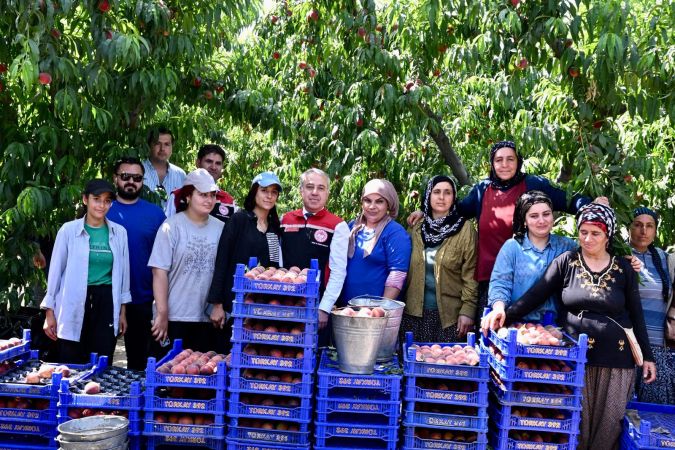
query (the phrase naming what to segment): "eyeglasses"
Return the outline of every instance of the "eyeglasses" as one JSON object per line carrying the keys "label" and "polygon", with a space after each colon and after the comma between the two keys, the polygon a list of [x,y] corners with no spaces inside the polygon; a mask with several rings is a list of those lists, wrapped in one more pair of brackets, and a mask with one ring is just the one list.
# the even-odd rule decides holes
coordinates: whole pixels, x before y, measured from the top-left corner
{"label": "eyeglasses", "polygon": [[133,181],[138,183],[143,181],[143,175],[141,174],[131,174],[123,172],[124,173],[117,174],[122,180],[123,181],[128,181],[133,178]]}

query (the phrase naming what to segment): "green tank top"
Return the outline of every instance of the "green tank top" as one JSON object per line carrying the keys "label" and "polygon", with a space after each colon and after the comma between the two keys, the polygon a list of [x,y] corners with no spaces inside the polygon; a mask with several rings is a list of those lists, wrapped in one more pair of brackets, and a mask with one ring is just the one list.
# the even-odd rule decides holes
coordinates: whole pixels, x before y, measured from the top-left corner
{"label": "green tank top", "polygon": [[100,227],[92,227],[85,223],[84,227],[89,236],[89,246],[88,277],[88,285],[101,285],[112,284],[112,278],[113,256],[109,243],[109,230],[107,225]]}

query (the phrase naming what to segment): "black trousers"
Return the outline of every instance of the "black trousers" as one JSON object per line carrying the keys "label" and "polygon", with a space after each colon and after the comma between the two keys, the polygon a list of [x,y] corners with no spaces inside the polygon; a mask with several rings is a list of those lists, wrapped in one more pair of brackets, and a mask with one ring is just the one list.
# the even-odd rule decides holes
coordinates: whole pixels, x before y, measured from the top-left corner
{"label": "black trousers", "polygon": [[204,352],[211,350],[215,350],[213,341],[212,326],[210,322],[190,322],[168,321],[168,335],[170,342],[166,347],[161,347],[156,340],[152,339],[151,353],[158,360],[166,355],[173,347],[175,339],[182,339],[182,349],[189,349]]}
{"label": "black trousers", "polygon": [[111,285],[88,286],[86,296],[84,317],[79,342],[62,339],[57,340],[59,362],[79,364],[89,362],[91,353],[96,353],[100,356],[107,356],[111,366],[116,344],[116,336],[114,332],[114,310]]}
{"label": "black trousers", "polygon": [[140,304],[136,304],[130,303],[126,305],[126,309],[127,329],[124,337],[127,359],[127,368],[134,370],[145,370],[147,363],[147,359],[150,355],[151,342],[153,340],[151,332],[153,314],[152,309],[152,301]]}

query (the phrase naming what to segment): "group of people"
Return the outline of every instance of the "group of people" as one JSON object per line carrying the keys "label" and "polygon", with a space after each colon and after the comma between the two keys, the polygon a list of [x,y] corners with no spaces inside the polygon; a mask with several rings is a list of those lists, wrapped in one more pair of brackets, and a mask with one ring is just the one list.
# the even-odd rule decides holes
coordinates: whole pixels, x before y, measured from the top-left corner
{"label": "group of people", "polygon": [[[330,342],[330,311],[361,295],[398,299],[406,303],[400,332],[412,331],[418,342],[454,342],[462,339],[469,331],[495,329],[519,321],[554,321],[573,337],[588,334],[588,361],[585,374],[580,448],[616,448],[625,406],[636,386],[640,400],[674,403],[673,359],[665,338],[666,314],[672,301],[674,260],[654,245],[659,216],[648,207],[637,208],[629,230],[633,260],[612,254],[611,244],[617,233],[616,217],[606,198],[573,197],[568,201],[566,194],[542,177],[522,173],[523,158],[510,140],[496,143],[490,150],[491,173],[459,201],[454,180],[446,175],[433,176],[427,184],[421,210],[408,217],[408,231],[396,221],[399,211],[398,193],[387,179],[372,179],[363,186],[360,214],[349,223],[326,210],[331,184],[326,172],[313,168],[302,173],[299,184],[302,207],[279,216],[276,203],[285,190],[276,174],[265,171],[254,178],[241,209],[230,195],[218,187],[226,153],[217,145],[201,146],[194,171],[188,174],[169,162],[173,144],[173,135],[165,128],[149,135],[150,159],[123,158],[114,165],[113,185],[101,178],[87,182],[83,194],[86,216],[64,224],[58,232],[49,268],[48,289],[41,307],[46,310],[45,333],[57,343],[61,361],[83,361],[91,351],[112,356],[117,336],[124,333],[129,368],[144,369],[148,355],[160,355],[173,339],[182,338],[186,347],[227,352],[230,346],[233,278],[236,266],[255,256],[262,266],[306,267],[316,258],[321,270],[319,316],[320,343]],[[555,211],[576,214],[578,241],[552,234]],[[164,209],[139,198],[144,185],[161,196]],[[637,378],[631,344],[640,346],[644,359]]]}

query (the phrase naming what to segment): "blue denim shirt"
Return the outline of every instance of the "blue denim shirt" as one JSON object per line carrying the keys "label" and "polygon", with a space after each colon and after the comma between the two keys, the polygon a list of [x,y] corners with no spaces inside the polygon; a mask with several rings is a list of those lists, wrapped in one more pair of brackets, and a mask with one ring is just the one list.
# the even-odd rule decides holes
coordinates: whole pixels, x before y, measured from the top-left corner
{"label": "blue denim shirt", "polygon": [[[512,238],[506,241],[502,247],[497,257],[491,276],[488,295],[488,303],[491,307],[496,301],[503,301],[506,307],[517,300],[539,280],[549,265],[556,257],[569,250],[573,250],[577,248],[576,242],[566,237],[551,234],[548,242],[543,250],[536,248],[530,241],[526,233],[522,245],[518,241]],[[555,300],[551,296],[541,307],[524,317],[525,321],[540,322],[543,318],[545,311],[552,311],[555,319],[556,311]]]}
{"label": "blue denim shirt", "polygon": [[[84,228],[84,217],[62,225],[57,234],[50,264],[47,286],[47,292],[41,304],[41,309],[52,309],[56,318],[58,338],[79,342],[84,316],[87,289],[89,242],[89,236]],[[113,256],[112,283],[112,294],[114,306],[114,332],[116,336],[119,328],[119,317],[122,304],[131,302],[127,234],[123,227],[106,219],[106,223],[109,228],[109,242]]]}

